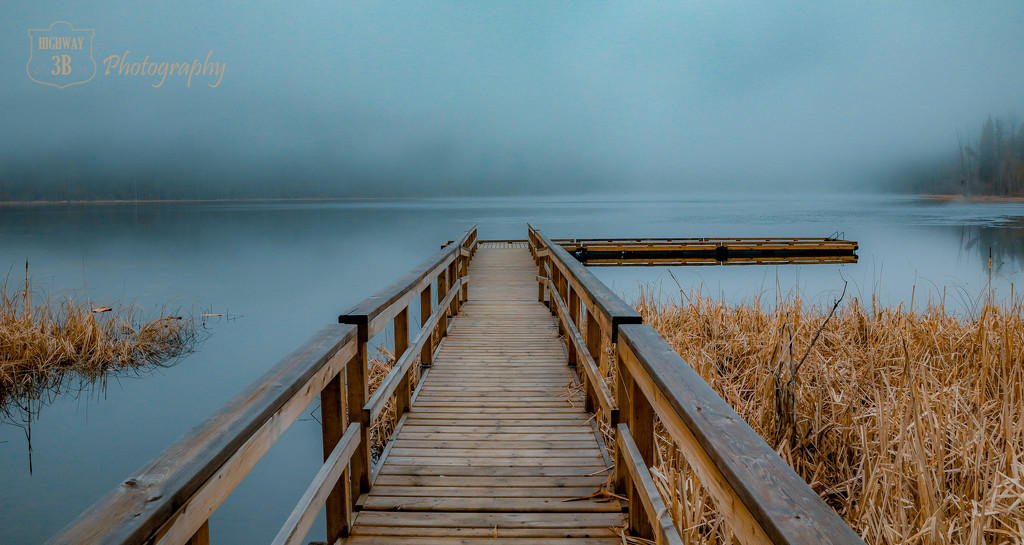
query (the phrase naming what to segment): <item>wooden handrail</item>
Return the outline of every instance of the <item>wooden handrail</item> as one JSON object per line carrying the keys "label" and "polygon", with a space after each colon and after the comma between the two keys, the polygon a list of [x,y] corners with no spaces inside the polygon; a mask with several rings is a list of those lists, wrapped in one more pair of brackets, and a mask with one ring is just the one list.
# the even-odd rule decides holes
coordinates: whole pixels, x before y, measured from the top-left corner
{"label": "wooden handrail", "polygon": [[465,278],[460,278],[449,290],[448,294],[439,302],[438,307],[422,326],[414,342],[395,363],[392,368],[364,406],[363,410],[371,422],[376,419],[398,387],[403,376],[407,374],[416,358],[420,356],[421,351],[426,344],[451,301],[457,295]]}
{"label": "wooden handrail", "polygon": [[356,328],[344,325],[333,325],[323,329],[286,357],[207,420],[199,425],[79,516],[48,542],[52,545],[74,544],[135,545],[149,542],[155,535],[171,543],[176,536],[184,536],[178,543],[186,541],[202,527],[209,515],[319,393],[325,384],[342,370],[356,352]]}
{"label": "wooden handrail", "polygon": [[861,539],[807,484],[672,348],[650,325],[627,325],[621,327],[618,342],[621,376],[633,384],[624,386],[636,398],[639,393],[668,430],[675,442],[741,543],[805,544],[810,543],[862,545]]}
{"label": "wooden handrail", "polygon": [[[570,362],[583,361],[587,410],[595,410],[593,398],[604,411],[605,376],[615,375],[614,401],[619,411],[616,438],[616,489],[630,499],[629,529],[638,536],[658,539],[657,543],[677,543],[680,537],[661,511],[664,505],[647,469],[654,465],[655,449],[654,424],[660,418],[733,533],[742,544],[794,545],[798,543],[863,544],[856,534],[686,363],[651,326],[641,324],[640,315],[604,285],[558,243],[529,226],[528,246],[538,266],[539,300],[547,302],[565,334]],[[600,362],[596,374],[585,362]],[[610,352],[616,354],[612,361],[603,361]],[[580,324],[585,315],[586,328]]]}
{"label": "wooden handrail", "polygon": [[360,427],[359,423],[352,423],[312,481],[271,545],[301,545],[304,541],[305,537],[332,489],[340,479],[358,445]]}
{"label": "wooden handrail", "polygon": [[446,245],[443,249],[401,277],[371,296],[365,299],[338,317],[339,323],[354,324],[367,329],[366,336],[371,337],[380,331],[428,285],[447,267],[460,257],[462,248],[476,240],[476,225],[468,230],[454,243]]}
{"label": "wooden handrail", "polygon": [[[584,340],[570,317],[568,309],[560,298],[556,297],[552,299],[556,305],[559,320],[564,331],[567,343],[571,343],[573,350],[570,351],[580,363],[584,371],[588,384],[592,384],[597,400],[609,426],[615,426],[618,422],[619,410],[613,395],[588,350]],[[556,290],[550,280],[545,278],[544,280],[552,291]],[[569,363],[575,363],[572,356]]]}
{"label": "wooden handrail", "polygon": [[611,341],[614,342],[619,324],[641,323],[642,319],[639,312],[612,292],[607,286],[593,275],[586,267],[564,250],[562,246],[556,243],[531,226],[527,226],[531,234],[540,242],[540,249],[546,249],[550,252],[549,256],[562,275],[566,276],[573,283],[573,287],[582,291],[581,297],[585,294],[599,314],[598,318],[603,318],[608,321],[611,331]]}

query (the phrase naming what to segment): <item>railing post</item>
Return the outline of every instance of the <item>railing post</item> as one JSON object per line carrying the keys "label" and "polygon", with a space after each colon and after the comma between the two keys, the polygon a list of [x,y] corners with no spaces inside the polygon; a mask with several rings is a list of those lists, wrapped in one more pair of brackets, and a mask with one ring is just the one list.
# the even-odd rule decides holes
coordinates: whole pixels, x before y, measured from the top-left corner
{"label": "railing post", "polygon": [[[459,261],[460,263],[460,278],[464,278],[468,276],[468,266],[470,258],[468,257],[460,257]],[[461,294],[460,294],[462,302],[466,302],[468,299],[468,283],[464,282],[461,285]]]}
{"label": "railing post", "polygon": [[560,275],[559,291],[564,303],[568,306],[569,299],[570,283],[567,276],[563,275]]}
{"label": "railing post", "polygon": [[360,436],[360,444],[351,460],[351,476],[350,497],[353,505],[357,502],[360,494],[370,491],[371,452],[369,412],[362,410],[368,398],[368,361],[367,357],[368,341],[368,324],[358,324],[357,352],[354,359],[346,365],[348,407],[349,421],[357,421],[361,423]]}
{"label": "railing post", "polygon": [[[628,424],[631,413],[631,403],[632,379],[620,357],[617,368],[618,372],[615,383],[615,400],[619,410],[619,421]],[[628,471],[621,452],[616,448],[614,484],[615,492],[621,495],[628,495],[628,487],[631,482]]]}
{"label": "railing post", "polygon": [[[449,264],[447,272],[448,288],[450,289],[455,286],[455,282],[458,277],[457,264],[457,258]],[[459,313],[460,305],[459,297],[456,296],[452,298],[450,305],[450,316],[454,317]],[[447,324],[445,324],[445,328],[447,329]]]}
{"label": "railing post", "polygon": [[[428,321],[432,313],[432,292],[431,285],[428,284],[421,293],[420,298],[420,321],[421,327]],[[421,351],[420,358],[421,367],[430,367],[432,364],[432,358],[434,346],[434,335],[432,331],[430,332],[424,332],[427,336],[424,346]]]}
{"label": "railing post", "polygon": [[[406,307],[397,314],[394,320],[395,349],[394,354],[396,364],[408,348],[409,344],[408,307]],[[410,381],[410,376],[412,372],[411,366],[410,370],[403,375],[396,392],[396,419],[401,418],[402,415],[409,410],[411,394]]]}
{"label": "railing post", "polygon": [[[538,281],[538,302],[543,304],[545,299],[545,281],[539,278]],[[542,278],[544,277],[544,271],[541,265],[538,268],[538,276]]]}
{"label": "railing post", "polygon": [[[575,325],[576,320],[575,317],[579,312],[579,298],[575,291],[570,288],[568,290],[568,316],[566,316],[567,321]],[[579,359],[576,349],[575,343],[570,340],[567,334],[567,349],[568,361],[570,365],[577,366]]]}
{"label": "railing post", "polygon": [[185,545],[210,545],[209,532],[209,521],[207,520],[196,532]]}
{"label": "railing post", "polygon": [[[444,299],[447,294],[448,288],[448,280],[447,269],[443,269],[439,274],[437,281],[438,287],[438,292],[437,299],[439,303]],[[447,323],[450,310],[450,307],[444,311],[444,313],[440,318],[437,326],[440,330],[440,338],[446,337],[447,331]]]}
{"label": "railing post", "polygon": [[[649,401],[635,381],[632,380],[631,404],[628,420],[628,426],[640,454],[647,468],[653,466],[655,445],[654,430],[654,411]],[[639,498],[639,491],[631,479],[628,494],[630,508],[629,519],[629,527],[633,535],[649,539],[654,539],[654,532],[648,516],[644,512],[643,503]]]}
{"label": "railing post", "polygon": [[[339,372],[323,389],[320,394],[324,460],[329,457],[344,433],[347,423],[343,378]],[[349,485],[348,470],[346,470],[328,496],[326,503],[326,521],[328,542],[333,543],[348,534],[352,510],[351,498],[348,492]]]}
{"label": "railing post", "polygon": [[[603,336],[600,324],[594,314],[594,310],[588,309],[586,324],[586,337],[587,349],[602,375],[606,372],[601,365],[601,361],[603,349]],[[594,400],[592,391],[589,386],[586,390],[585,407],[587,411],[593,412]]]}
{"label": "railing post", "polygon": [[557,291],[560,285],[560,280],[561,274],[557,267],[553,266],[552,265],[550,274],[551,284],[551,291],[548,295],[549,299],[547,305],[553,316],[557,314],[557,310],[556,309],[557,305],[554,301],[554,297],[560,297],[560,295]]}

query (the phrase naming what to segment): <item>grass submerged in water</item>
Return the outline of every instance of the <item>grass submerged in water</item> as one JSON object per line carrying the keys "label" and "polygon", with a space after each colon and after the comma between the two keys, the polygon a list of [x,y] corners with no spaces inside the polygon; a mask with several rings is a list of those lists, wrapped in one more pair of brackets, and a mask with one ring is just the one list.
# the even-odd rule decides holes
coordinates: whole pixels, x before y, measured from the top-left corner
{"label": "grass submerged in water", "polygon": [[28,424],[41,407],[59,395],[93,386],[103,386],[109,376],[136,374],[161,366],[166,366],[192,351],[199,341],[198,328],[192,319],[161,314],[157,319],[141,320],[133,307],[94,309],[92,305],[64,297],[42,296],[32,291],[27,280],[19,290],[9,290],[6,282],[0,285],[0,421]]}
{"label": "grass submerged in water", "polygon": [[[957,315],[935,300],[917,312],[901,307],[879,307],[854,298],[840,305],[831,319],[826,320],[832,306],[807,306],[797,295],[786,298],[766,309],[759,300],[732,306],[699,293],[681,293],[680,304],[663,304],[647,293],[635,304],[646,322],[656,328],[684,358],[869,544],[1021,543],[1024,533],[1024,302],[1011,292],[1009,299],[998,303],[990,290],[974,301],[971,311]],[[718,519],[705,492],[665,432],[660,430],[658,480],[683,536],[690,543],[730,543],[726,522]]]}

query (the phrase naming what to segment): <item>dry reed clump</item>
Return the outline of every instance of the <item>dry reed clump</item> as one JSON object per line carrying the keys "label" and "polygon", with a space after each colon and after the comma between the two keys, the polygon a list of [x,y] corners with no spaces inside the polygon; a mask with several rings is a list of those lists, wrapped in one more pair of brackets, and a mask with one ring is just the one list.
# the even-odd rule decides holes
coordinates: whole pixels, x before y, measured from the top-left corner
{"label": "dry reed clump", "polygon": [[[1024,306],[1012,293],[1007,301],[997,303],[988,291],[971,312],[956,316],[934,301],[918,313],[900,306],[880,308],[855,299],[842,305],[828,321],[829,307],[807,306],[795,295],[766,310],[759,301],[733,306],[696,293],[683,294],[682,304],[662,304],[643,294],[636,307],[704,379],[870,544],[1020,544],[1024,538]],[[657,478],[685,540],[691,543],[730,542],[729,532],[679,453],[661,429]]]}
{"label": "dry reed clump", "polygon": [[[396,428],[398,419],[396,409],[396,401],[393,395],[385,404],[384,408],[370,427],[371,456],[374,462],[378,461]],[[395,353],[381,345],[377,350],[376,355],[368,360],[368,389],[371,395],[379,388],[396,363]],[[422,372],[419,365],[417,357],[412,366],[411,371],[410,384],[416,385]]]}
{"label": "dry reed clump", "polygon": [[112,373],[136,372],[166,364],[190,352],[198,341],[197,329],[191,319],[165,316],[149,321],[140,321],[131,307],[115,309],[93,309],[91,305],[76,302],[71,299],[40,296],[30,290],[27,283],[16,292],[9,292],[6,283],[0,284],[0,421],[13,420],[17,416],[27,423],[45,402],[64,392],[101,383]]}

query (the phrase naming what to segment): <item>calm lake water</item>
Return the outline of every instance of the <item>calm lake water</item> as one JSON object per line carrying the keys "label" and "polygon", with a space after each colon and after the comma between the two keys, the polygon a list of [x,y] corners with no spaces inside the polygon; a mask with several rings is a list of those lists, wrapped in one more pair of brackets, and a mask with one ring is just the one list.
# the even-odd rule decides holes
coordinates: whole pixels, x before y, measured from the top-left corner
{"label": "calm lake water", "polygon": [[[860,243],[860,263],[848,265],[713,267],[674,268],[679,283],[733,301],[794,290],[814,301],[830,301],[848,279],[852,295],[896,303],[908,300],[915,284],[918,303],[947,287],[947,304],[964,309],[986,284],[991,247],[994,283],[1006,294],[1024,265],[1024,205],[1013,203],[938,203],[903,197],[862,196],[814,197],[729,195],[688,198],[562,200],[555,198],[288,204],[199,204],[0,207],[0,270],[18,285],[27,259],[34,286],[53,292],[85,293],[96,303],[132,302],[151,314],[167,307],[186,313],[214,312],[241,316],[209,324],[210,336],[199,351],[169,369],[110,383],[105,392],[60,398],[44,409],[32,429],[34,473],[29,474],[27,446],[22,429],[0,423],[0,545],[40,543],[201,421],[323,325],[335,322],[337,315],[418,264],[476,222],[482,239],[525,238],[528,220],[551,237],[700,236],[829,236],[835,233]],[[213,543],[269,543],[321,463],[320,426],[306,414],[283,437],[210,520]],[[594,268],[595,273],[630,301],[641,284],[653,284],[665,297],[678,298],[678,290],[664,268]],[[323,525],[318,522],[308,540],[322,539]]]}

